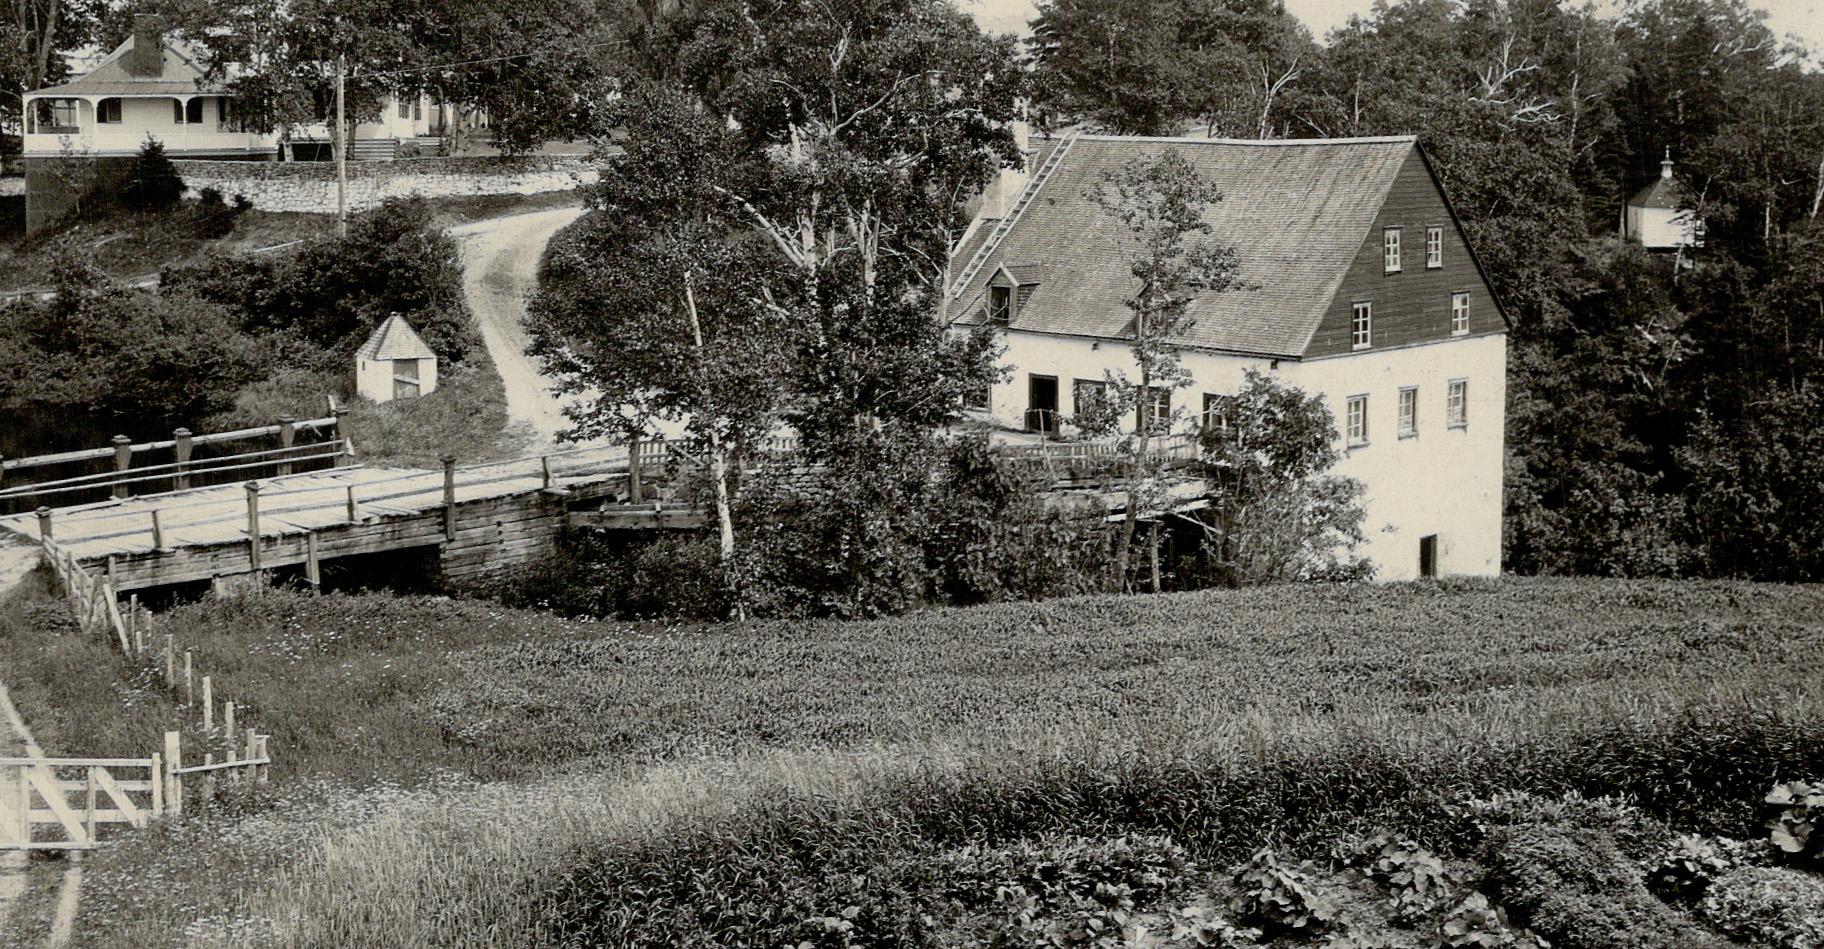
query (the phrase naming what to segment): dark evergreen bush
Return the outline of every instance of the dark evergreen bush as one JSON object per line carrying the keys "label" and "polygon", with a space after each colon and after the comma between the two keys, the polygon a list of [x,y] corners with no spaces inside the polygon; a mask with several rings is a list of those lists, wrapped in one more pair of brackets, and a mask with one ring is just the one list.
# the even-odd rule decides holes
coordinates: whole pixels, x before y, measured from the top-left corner
{"label": "dark evergreen bush", "polygon": [[157,211],[172,208],[178,203],[187,188],[170,159],[166,155],[164,145],[149,136],[138,152],[130,177],[121,191],[121,204],[130,209],[144,211]]}

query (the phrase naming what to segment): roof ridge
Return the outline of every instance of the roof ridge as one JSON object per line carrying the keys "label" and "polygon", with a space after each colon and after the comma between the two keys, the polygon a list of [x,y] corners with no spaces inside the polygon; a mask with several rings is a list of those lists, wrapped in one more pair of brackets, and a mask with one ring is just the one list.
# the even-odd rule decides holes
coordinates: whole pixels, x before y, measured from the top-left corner
{"label": "roof ridge", "polygon": [[1255,139],[1209,138],[1190,136],[1144,136],[1082,133],[1079,137],[1086,140],[1099,141],[1169,142],[1173,143],[1276,147],[1325,145],[1413,144],[1417,142],[1417,135],[1403,135],[1305,139]]}

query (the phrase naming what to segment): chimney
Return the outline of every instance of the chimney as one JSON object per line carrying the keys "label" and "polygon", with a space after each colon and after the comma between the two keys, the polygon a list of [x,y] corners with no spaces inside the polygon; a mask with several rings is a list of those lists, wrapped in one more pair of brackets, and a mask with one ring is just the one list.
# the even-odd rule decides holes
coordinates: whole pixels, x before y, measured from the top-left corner
{"label": "chimney", "polygon": [[1661,164],[1661,175],[1662,179],[1671,179],[1673,176],[1673,162],[1670,157],[1669,147]]}
{"label": "chimney", "polygon": [[134,19],[132,47],[123,59],[124,67],[129,75],[137,77],[156,77],[162,73],[163,57],[162,32],[158,16],[150,14],[135,14]]}

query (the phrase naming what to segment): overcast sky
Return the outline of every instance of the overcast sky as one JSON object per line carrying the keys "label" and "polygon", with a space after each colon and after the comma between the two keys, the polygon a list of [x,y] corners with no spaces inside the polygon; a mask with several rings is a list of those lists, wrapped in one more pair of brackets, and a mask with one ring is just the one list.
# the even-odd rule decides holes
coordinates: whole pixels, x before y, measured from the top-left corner
{"label": "overcast sky", "polygon": [[[1750,0],[1751,6],[1769,11],[1769,25],[1778,35],[1797,34],[1814,50],[1824,49],[1824,0]],[[1342,25],[1351,14],[1367,14],[1374,0],[1285,0],[1287,8],[1296,16],[1320,39],[1332,28]],[[958,4],[974,13],[984,28],[991,31],[1025,33],[1027,21],[1034,15],[1034,0],[955,0]]]}

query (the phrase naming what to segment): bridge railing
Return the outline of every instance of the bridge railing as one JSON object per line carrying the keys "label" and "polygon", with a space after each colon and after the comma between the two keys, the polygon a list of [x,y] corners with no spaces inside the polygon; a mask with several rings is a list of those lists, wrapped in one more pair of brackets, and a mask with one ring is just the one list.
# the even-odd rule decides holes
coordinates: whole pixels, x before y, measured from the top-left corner
{"label": "bridge railing", "polygon": [[[108,447],[0,460],[0,512],[25,510],[36,504],[65,505],[102,496],[125,498],[155,484],[179,491],[197,484],[219,483],[224,475],[240,481],[258,471],[279,477],[312,467],[325,467],[348,463],[354,456],[354,445],[342,430],[340,410],[327,417],[299,421],[284,415],[276,424],[226,432],[195,435],[179,427],[171,439],[134,443],[124,435],[115,437]],[[41,470],[111,463],[111,469],[46,480],[9,484],[4,483]],[[250,439],[276,439],[277,447],[198,458],[198,450]],[[149,454],[170,457],[169,463],[135,464]]]}

